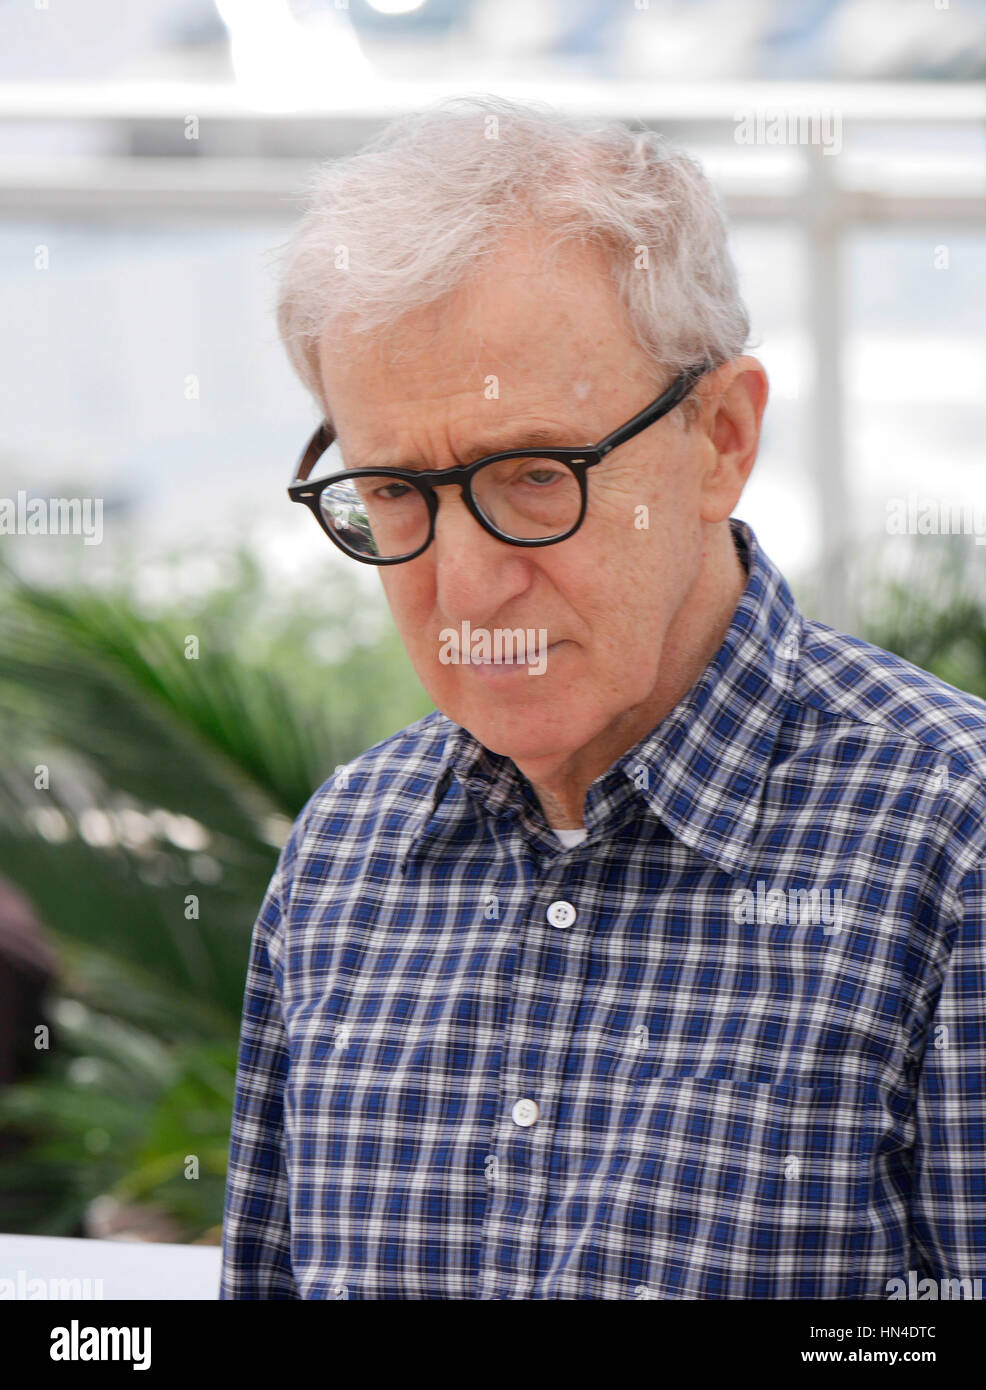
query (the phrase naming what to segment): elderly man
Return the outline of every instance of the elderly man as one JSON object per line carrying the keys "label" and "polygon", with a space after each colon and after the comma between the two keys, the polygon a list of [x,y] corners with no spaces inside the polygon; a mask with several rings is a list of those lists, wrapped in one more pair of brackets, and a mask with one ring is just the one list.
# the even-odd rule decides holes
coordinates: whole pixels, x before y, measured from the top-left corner
{"label": "elderly man", "polygon": [[731,517],[756,457],[768,383],[759,361],[743,353],[749,328],[713,194],[693,161],[654,136],[564,120],[540,109],[475,98],[397,121],[367,150],[326,169],[287,257],[278,322],[292,358],[324,414],[289,490],[351,561],[377,566],[391,611],[435,712],[359,756],[316,791],[293,826],[254,929],[245,1000],[225,1212],[222,1291],[224,1299],[884,1299],[915,1282],[986,1278],[986,953],[986,706],[888,653],[804,617],[749,526]]}

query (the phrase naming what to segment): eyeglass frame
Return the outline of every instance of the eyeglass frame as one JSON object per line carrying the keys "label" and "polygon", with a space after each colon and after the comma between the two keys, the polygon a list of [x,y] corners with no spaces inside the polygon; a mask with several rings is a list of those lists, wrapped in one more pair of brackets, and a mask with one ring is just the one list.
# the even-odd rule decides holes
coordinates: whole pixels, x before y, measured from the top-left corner
{"label": "eyeglass frame", "polygon": [[[617,448],[672,411],[686,398],[698,380],[718,365],[708,360],[685,368],[655,400],[593,446],[578,448],[522,448],[490,453],[466,465],[443,469],[417,470],[383,467],[340,470],[321,479],[310,480],[310,474],[319,458],[330,448],[336,437],[329,423],[323,419],[304,448],[287,491],[291,501],[308,505],[323,531],[344,554],[360,562],[383,566],[404,563],[419,557],[433,542],[439,502],[434,488],[452,483],[460,486],[465,507],[485,531],[504,543],[525,548],[545,547],[568,539],[580,529],[588,509],[587,472]],[[501,532],[480,510],[472,491],[472,479],[485,465],[515,458],[542,458],[567,464],[580,485],[580,515],[570,529],[556,536],[541,538],[516,538]],[[391,478],[414,485],[425,499],[429,514],[429,527],[426,542],[408,555],[393,557],[359,555],[347,548],[331,529],[322,512],[319,500],[327,485],[369,475]]]}

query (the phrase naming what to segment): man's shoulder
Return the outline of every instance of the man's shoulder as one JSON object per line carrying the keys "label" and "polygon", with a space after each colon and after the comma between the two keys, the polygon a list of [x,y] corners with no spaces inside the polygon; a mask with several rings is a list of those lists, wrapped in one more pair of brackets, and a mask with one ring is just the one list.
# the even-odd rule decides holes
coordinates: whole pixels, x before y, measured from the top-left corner
{"label": "man's shoulder", "polygon": [[433,711],[375,744],[346,763],[338,766],[312,794],[295,823],[296,830],[303,832],[336,819],[354,820],[366,824],[370,816],[377,816],[388,807],[402,807],[405,811],[421,805],[421,798],[433,791],[444,763],[447,740],[456,726],[438,710]]}
{"label": "man's shoulder", "polygon": [[835,720],[869,729],[874,734],[963,763],[986,791],[986,702],[885,649],[814,620],[805,620],[795,691],[796,700]]}

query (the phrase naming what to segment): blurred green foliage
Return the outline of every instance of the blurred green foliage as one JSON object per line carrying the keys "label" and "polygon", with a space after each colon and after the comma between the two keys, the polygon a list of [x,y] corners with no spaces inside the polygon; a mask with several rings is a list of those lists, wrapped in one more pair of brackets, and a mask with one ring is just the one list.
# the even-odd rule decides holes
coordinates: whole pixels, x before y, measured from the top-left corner
{"label": "blurred green foliage", "polygon": [[[183,559],[160,575],[150,603],[138,568],[108,587],[34,586],[7,572],[0,597],[0,737],[9,754],[0,764],[0,872],[27,893],[56,941],[62,968],[53,1008],[52,1048],[40,1054],[37,1073],[0,1096],[0,1123],[27,1137],[23,1152],[0,1173],[0,1230],[55,1234],[76,1233],[93,1198],[108,1195],[165,1211],[185,1241],[216,1233],[221,1216],[241,1004],[251,929],[282,841],[305,800],[334,768],[431,709],[381,603],[339,567],[312,591],[275,592],[249,553],[237,553],[223,581],[192,597],[177,583]],[[862,611],[861,635],[986,699],[986,554],[970,542],[921,540],[861,552],[851,580]],[[811,613],[811,582],[797,588],[804,609]],[[48,768],[48,787],[35,786],[37,767]],[[198,1159],[198,1178],[186,1177],[188,1155]]]}
{"label": "blurred green foliage", "polygon": [[[377,596],[369,597],[340,565],[322,575],[317,591],[276,592],[248,553],[229,556],[224,581],[190,596],[179,582],[187,557],[176,556],[158,577],[156,600],[142,598],[136,572],[99,587],[39,586],[5,571],[0,584],[0,737],[8,754],[0,763],[0,873],[27,894],[54,939],[62,969],[52,1009],[52,1047],[39,1053],[37,1073],[0,1096],[0,1124],[27,1137],[23,1150],[0,1169],[0,1230],[55,1234],[77,1233],[90,1200],[99,1195],[156,1203],[190,1240],[215,1227],[221,1215],[240,1012],[251,928],[284,839],[306,799],[340,764],[432,709]],[[199,1161],[196,1181],[184,1176],[189,1154]]]}
{"label": "blurred green foliage", "polygon": [[[986,548],[971,535],[894,536],[860,546],[846,562],[848,588],[858,615],[854,628],[863,638],[902,657],[961,690],[986,700]],[[817,575],[810,575],[794,588],[802,610],[813,613],[819,586]]]}

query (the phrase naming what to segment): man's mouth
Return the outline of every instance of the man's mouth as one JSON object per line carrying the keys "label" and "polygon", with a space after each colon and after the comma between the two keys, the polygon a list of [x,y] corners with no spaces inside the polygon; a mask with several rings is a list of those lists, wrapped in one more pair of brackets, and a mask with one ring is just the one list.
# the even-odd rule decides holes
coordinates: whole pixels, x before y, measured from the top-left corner
{"label": "man's mouth", "polygon": [[469,620],[463,620],[459,628],[444,628],[438,633],[439,643],[438,660],[442,665],[455,664],[468,665],[487,676],[524,670],[531,675],[545,674],[549,652],[564,644],[564,639],[548,643],[548,628],[473,628]]}
{"label": "man's mouth", "polygon": [[498,657],[473,655],[469,655],[469,664],[486,666],[527,665],[540,662],[545,655],[560,643],[554,642],[543,648],[536,648],[529,654],[525,652],[506,654]]}
{"label": "man's mouth", "polygon": [[530,652],[502,654],[500,658],[472,654],[467,664],[473,668],[482,679],[495,679],[499,676],[509,677],[523,673],[533,676],[544,674],[547,670],[549,654],[564,645],[564,641],[557,641],[544,646],[536,647]]}

